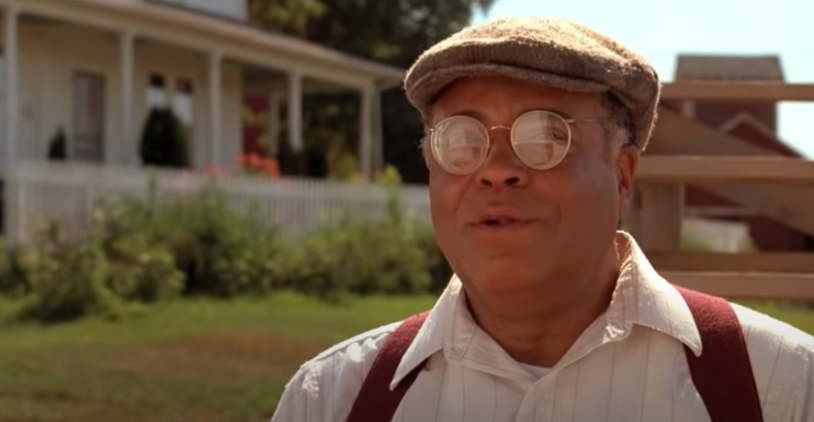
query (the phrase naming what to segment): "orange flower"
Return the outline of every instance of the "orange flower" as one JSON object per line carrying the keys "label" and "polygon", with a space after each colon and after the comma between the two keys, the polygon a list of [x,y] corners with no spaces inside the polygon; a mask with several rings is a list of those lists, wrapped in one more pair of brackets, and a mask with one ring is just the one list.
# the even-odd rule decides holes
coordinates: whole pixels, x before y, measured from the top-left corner
{"label": "orange flower", "polygon": [[276,165],[274,166],[268,166],[266,169],[266,176],[270,178],[275,179],[279,177],[280,175],[279,170]]}
{"label": "orange flower", "polygon": [[254,168],[258,168],[261,164],[262,160],[257,154],[253,153],[252,153],[248,155],[247,160],[249,167]]}
{"label": "orange flower", "polygon": [[267,171],[276,171],[278,168],[278,164],[276,160],[272,159],[267,159],[263,161],[263,168]]}

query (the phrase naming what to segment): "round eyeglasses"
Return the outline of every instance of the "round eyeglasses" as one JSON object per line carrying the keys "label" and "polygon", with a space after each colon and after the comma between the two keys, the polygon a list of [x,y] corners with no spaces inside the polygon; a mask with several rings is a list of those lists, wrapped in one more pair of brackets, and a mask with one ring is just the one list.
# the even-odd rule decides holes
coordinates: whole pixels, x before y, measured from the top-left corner
{"label": "round eyeglasses", "polygon": [[543,110],[533,110],[525,113],[516,119],[512,126],[495,126],[488,129],[478,120],[469,116],[453,116],[443,120],[430,130],[430,144],[432,153],[435,159],[443,169],[452,174],[461,175],[472,173],[483,164],[490,150],[491,144],[490,131],[496,129],[510,129],[510,140],[514,152],[521,162],[529,168],[540,171],[552,169],[562,161],[569,150],[572,138],[571,124],[586,122],[598,122],[600,119],[567,119],[554,112]]}

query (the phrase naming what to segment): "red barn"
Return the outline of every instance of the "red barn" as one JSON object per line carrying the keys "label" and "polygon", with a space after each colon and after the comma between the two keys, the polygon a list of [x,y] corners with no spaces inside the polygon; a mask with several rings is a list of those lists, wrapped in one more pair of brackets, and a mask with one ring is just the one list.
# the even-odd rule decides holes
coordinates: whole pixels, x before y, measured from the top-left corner
{"label": "red barn", "polygon": [[[777,102],[702,100],[664,100],[661,106],[733,137],[748,145],[762,149],[769,155],[778,155],[790,157],[802,157],[798,152],[777,137]],[[759,250],[767,251],[787,251],[814,250],[814,238],[773,219],[760,215],[756,212],[719,196],[707,189],[695,186],[686,186],[684,193],[684,214],[688,216],[747,223],[750,236]],[[680,55],[678,59],[674,78],[676,82],[720,82],[742,81],[755,82],[759,81],[784,82],[784,77],[779,58],[775,56],[726,56]],[[740,155],[740,151],[732,150],[730,155]]]}

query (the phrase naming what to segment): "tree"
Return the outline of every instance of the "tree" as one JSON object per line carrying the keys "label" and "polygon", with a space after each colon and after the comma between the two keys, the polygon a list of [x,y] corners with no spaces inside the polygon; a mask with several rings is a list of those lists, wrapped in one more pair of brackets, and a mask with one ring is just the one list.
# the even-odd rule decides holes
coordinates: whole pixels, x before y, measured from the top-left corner
{"label": "tree", "polygon": [[[487,11],[495,0],[249,0],[249,14],[253,23],[269,30],[303,39],[356,56],[385,63],[405,69],[409,67],[422,51],[468,25],[475,10]],[[385,148],[385,161],[399,169],[405,183],[425,183],[426,169],[417,148],[423,131],[419,115],[408,103],[401,88],[392,88],[382,95]],[[332,99],[323,98],[305,104],[306,114],[321,122],[323,132],[327,127],[336,132],[330,136],[353,142],[358,113],[358,102],[351,103],[346,96]],[[337,107],[336,102],[341,102],[343,106]]]}

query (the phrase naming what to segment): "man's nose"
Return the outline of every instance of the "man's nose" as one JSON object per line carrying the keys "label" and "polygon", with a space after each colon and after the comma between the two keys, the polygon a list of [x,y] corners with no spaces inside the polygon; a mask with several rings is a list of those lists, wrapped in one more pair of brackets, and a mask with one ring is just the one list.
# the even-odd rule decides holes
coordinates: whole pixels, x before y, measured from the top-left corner
{"label": "man's nose", "polygon": [[500,188],[510,186],[522,187],[527,185],[530,179],[529,169],[522,163],[516,155],[512,147],[508,138],[508,133],[499,133],[497,131],[492,133],[493,138],[491,148],[482,167],[481,167],[479,176],[481,185],[488,186],[494,188]]}

